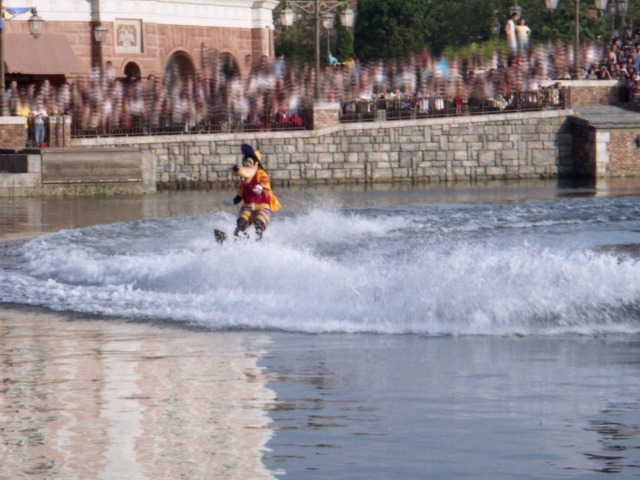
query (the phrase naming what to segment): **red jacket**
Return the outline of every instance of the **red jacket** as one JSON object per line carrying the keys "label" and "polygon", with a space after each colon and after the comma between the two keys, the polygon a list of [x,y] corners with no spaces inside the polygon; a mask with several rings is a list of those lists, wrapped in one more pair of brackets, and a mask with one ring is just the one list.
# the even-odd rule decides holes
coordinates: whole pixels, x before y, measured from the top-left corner
{"label": "red jacket", "polygon": [[[237,193],[241,197],[243,202],[247,205],[252,204],[264,204],[268,207],[270,206],[271,194],[270,183],[268,175],[264,170],[259,169],[251,180],[246,183],[241,183],[238,187]],[[252,189],[259,184],[264,188],[261,194],[255,194]]]}

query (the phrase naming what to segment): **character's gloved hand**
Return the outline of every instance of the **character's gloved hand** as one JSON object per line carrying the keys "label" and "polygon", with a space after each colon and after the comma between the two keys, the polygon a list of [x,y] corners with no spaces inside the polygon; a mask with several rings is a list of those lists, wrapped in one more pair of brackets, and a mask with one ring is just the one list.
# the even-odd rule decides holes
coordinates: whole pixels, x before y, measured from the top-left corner
{"label": "character's gloved hand", "polygon": [[222,203],[226,206],[233,206],[234,204],[234,200],[232,199],[224,199]]}
{"label": "character's gloved hand", "polygon": [[263,194],[264,188],[262,185],[258,184],[253,188],[253,193],[257,195]]}

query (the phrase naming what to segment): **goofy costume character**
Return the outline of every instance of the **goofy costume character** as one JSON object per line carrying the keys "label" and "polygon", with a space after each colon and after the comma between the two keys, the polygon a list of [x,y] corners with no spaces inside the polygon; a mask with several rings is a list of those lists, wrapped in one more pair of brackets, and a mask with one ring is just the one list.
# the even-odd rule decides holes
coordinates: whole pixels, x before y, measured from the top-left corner
{"label": "goofy costume character", "polygon": [[260,240],[269,223],[271,214],[276,212],[282,207],[271,189],[269,176],[260,161],[260,152],[247,144],[242,144],[241,149],[243,156],[242,166],[234,165],[232,169],[234,175],[240,178],[241,182],[237,189],[237,194],[232,203],[237,205],[242,201],[242,206],[240,210],[234,235],[238,236],[247,229],[249,225],[254,224],[258,240]]}

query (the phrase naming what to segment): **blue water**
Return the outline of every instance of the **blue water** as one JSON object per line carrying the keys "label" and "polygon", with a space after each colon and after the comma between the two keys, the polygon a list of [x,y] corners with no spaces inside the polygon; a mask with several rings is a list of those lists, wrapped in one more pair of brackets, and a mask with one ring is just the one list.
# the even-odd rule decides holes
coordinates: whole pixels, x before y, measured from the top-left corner
{"label": "blue water", "polygon": [[316,333],[329,332],[440,335],[482,334],[486,335],[639,332],[637,309],[640,298],[640,271],[637,258],[623,247],[640,242],[640,197],[629,196],[613,198],[560,198],[551,200],[498,203],[408,203],[394,206],[302,209],[277,216],[263,242],[227,242],[223,247],[214,242],[213,228],[232,229],[234,220],[232,213],[219,211],[204,215],[147,219],[61,231],[4,247],[0,253],[0,302],[43,306],[58,311],[67,311],[153,321],[171,321],[216,330],[239,329]]}
{"label": "blue water", "polygon": [[429,337],[413,335],[329,335],[306,336],[287,334],[274,337],[270,355],[262,362],[272,378],[271,386],[279,396],[279,403],[270,413],[276,429],[264,462],[280,478],[313,479],[558,479],[633,478],[640,476],[640,341],[639,337],[554,335]]}
{"label": "blue water", "polygon": [[640,197],[632,192],[616,195],[591,190],[528,192],[516,188],[497,194],[482,190],[434,194],[408,189],[313,196],[283,190],[284,210],[274,218],[262,242],[231,240],[219,246],[211,235],[215,228],[232,231],[235,212],[216,208],[204,213],[159,217],[74,228],[0,246],[0,304],[40,306],[55,311],[192,329],[205,332],[260,331],[271,339],[259,363],[278,399],[269,413],[274,432],[263,461],[276,478],[314,479],[591,478],[613,474],[626,479],[640,474],[640,389],[637,381],[640,362]]}

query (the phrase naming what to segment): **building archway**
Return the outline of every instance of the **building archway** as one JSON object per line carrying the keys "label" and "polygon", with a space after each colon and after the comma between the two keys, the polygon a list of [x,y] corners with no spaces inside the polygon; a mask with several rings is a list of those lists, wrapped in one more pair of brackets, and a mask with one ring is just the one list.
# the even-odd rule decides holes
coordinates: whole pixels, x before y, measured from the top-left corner
{"label": "building archway", "polygon": [[141,76],[141,71],[139,66],[134,62],[129,62],[125,65],[124,70],[124,76],[128,79],[132,78],[140,80]]}
{"label": "building archway", "polygon": [[223,52],[219,54],[218,63],[218,73],[224,76],[225,81],[229,81],[232,79],[241,75],[241,71],[237,61],[235,57],[231,54],[227,52]]}
{"label": "building archway", "polygon": [[175,76],[181,78],[192,76],[194,76],[196,71],[195,67],[190,57],[184,51],[177,51],[170,56],[165,69],[165,76]]}

